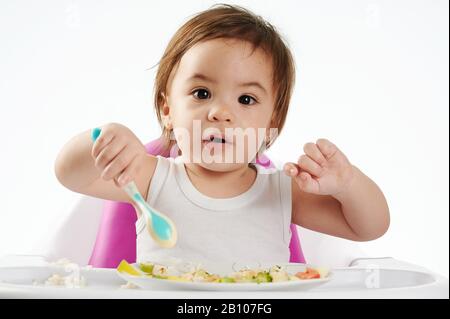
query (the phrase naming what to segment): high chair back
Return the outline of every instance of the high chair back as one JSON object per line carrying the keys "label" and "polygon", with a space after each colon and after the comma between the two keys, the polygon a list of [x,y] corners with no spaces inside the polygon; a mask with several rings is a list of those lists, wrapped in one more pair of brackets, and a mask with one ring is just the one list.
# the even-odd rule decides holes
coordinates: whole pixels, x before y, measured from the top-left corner
{"label": "high chair back", "polygon": [[[130,262],[135,262],[136,258],[136,236],[135,223],[137,219],[135,210],[131,204],[127,203],[111,201],[105,201],[101,221],[92,253],[89,262],[89,264],[95,267],[108,268],[114,268],[124,259]],[[297,227],[292,223],[290,228],[292,235],[289,247],[290,251],[290,262],[305,263],[305,261],[298,236]],[[161,138],[152,141],[145,145],[146,150],[149,154],[175,158],[178,155],[178,150],[174,149],[172,151],[164,149],[162,140]],[[273,167],[273,164],[267,156],[263,155],[256,159],[256,164],[266,167]]]}

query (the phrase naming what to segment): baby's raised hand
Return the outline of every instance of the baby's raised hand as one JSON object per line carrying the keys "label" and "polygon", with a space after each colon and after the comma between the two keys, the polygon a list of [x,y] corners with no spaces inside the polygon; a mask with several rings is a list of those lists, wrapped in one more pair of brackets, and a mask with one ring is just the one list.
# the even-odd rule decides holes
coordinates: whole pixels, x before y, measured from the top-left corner
{"label": "baby's raised hand", "polygon": [[353,167],[345,155],[332,143],[325,139],[318,139],[316,143],[308,143],[304,145],[304,154],[299,157],[297,164],[290,162],[286,163],[283,168],[286,174],[294,178],[302,191],[319,195],[335,195],[345,191],[353,177],[354,173]]}
{"label": "baby's raised hand", "polygon": [[113,179],[116,186],[121,187],[134,179],[140,167],[141,159],[147,154],[144,146],[131,130],[125,126],[117,123],[110,123],[101,127],[101,132],[93,145],[91,154],[95,161],[95,165],[101,172],[101,178],[107,181]]}

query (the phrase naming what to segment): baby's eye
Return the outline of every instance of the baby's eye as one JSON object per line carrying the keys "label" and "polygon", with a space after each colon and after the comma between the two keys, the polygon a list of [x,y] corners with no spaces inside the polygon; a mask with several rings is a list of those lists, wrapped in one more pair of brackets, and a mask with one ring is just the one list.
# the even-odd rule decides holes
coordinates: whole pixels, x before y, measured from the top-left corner
{"label": "baby's eye", "polygon": [[[256,99],[248,95],[243,95],[239,97],[239,102],[246,105],[252,105],[256,103],[257,103]],[[252,99],[254,103],[250,103],[252,102]]]}
{"label": "baby's eye", "polygon": [[191,93],[195,95],[193,96],[199,99],[206,99],[210,97],[210,93],[205,89],[196,89]]}

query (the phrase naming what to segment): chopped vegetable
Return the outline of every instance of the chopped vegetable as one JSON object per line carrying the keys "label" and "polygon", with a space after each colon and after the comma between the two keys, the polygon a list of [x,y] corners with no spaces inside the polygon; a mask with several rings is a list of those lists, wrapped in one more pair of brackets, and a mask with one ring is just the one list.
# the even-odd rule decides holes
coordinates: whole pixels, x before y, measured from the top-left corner
{"label": "chopped vegetable", "polygon": [[153,273],[154,264],[150,263],[139,263],[139,266],[140,270],[141,270],[146,273],[151,274]]}
{"label": "chopped vegetable", "polygon": [[234,278],[228,277],[224,277],[220,279],[219,282],[224,283],[234,283],[236,282]]}
{"label": "chopped vegetable", "polygon": [[288,273],[285,271],[279,266],[275,266],[271,268],[269,273],[272,278],[272,281],[275,282],[288,281],[289,279]]}
{"label": "chopped vegetable", "polygon": [[268,282],[272,282],[273,280],[269,272],[263,271],[264,272],[259,272],[256,276],[256,281],[257,283]]}

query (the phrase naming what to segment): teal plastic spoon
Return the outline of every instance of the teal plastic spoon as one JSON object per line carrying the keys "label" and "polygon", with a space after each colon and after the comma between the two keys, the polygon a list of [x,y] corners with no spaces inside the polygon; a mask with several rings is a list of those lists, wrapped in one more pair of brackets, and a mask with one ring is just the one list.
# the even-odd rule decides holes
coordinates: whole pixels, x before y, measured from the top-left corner
{"label": "teal plastic spoon", "polygon": [[[141,215],[145,217],[146,221],[146,228],[152,237],[161,247],[168,248],[175,246],[177,239],[177,232],[174,223],[165,215],[153,208],[148,204],[140,193],[134,181],[131,181],[122,187],[122,188],[134,202],[141,213]],[[102,130],[98,128],[93,128],[91,135],[92,139],[95,142]]]}

